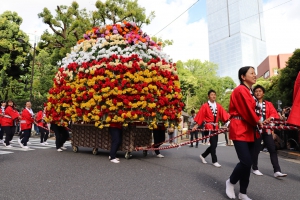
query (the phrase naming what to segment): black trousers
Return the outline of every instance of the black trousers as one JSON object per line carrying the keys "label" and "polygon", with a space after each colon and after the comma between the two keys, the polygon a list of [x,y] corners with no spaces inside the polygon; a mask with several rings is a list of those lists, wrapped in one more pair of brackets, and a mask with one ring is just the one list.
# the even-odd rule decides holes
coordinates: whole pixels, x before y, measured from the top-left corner
{"label": "black trousers", "polygon": [[0,127],[2,128],[4,133],[6,133],[5,141],[3,142],[7,145],[10,145],[10,141],[11,141],[14,135],[15,131],[15,127],[13,126],[4,126]]}
{"label": "black trousers", "polygon": [[111,143],[110,158],[111,160],[116,158],[116,154],[122,142],[122,129],[114,127],[109,127],[109,132],[111,136]]}
{"label": "black trousers", "polygon": [[53,130],[55,132],[56,142],[55,141],[56,145],[56,149],[58,149],[62,147],[63,145],[67,140],[69,136],[69,134],[67,130],[66,131],[65,127],[59,126],[56,124],[51,124],[51,130]]}
{"label": "black trousers", "polygon": [[249,180],[252,163],[252,158],[254,153],[254,149],[255,145],[254,142],[250,142],[238,141],[234,140],[233,142],[238,157],[240,161],[236,166],[232,173],[230,177],[230,181],[232,184],[236,184],[239,180],[240,184],[240,193],[245,194],[246,194],[249,183]]}
{"label": "black trousers", "polygon": [[275,148],[275,144],[273,139],[272,134],[262,133],[260,138],[256,139],[255,142],[255,152],[253,156],[253,164],[252,169],[254,170],[258,170],[258,158],[261,148],[261,142],[263,139],[264,145],[268,150],[268,151],[270,155],[270,159],[273,166],[274,173],[277,172],[281,172],[280,166],[279,165],[277,153]]}
{"label": "black trousers", "polygon": [[3,139],[4,132],[2,126],[0,124],[0,140],[4,140]]}
{"label": "black trousers", "polygon": [[226,145],[228,145],[228,132],[225,132],[224,135],[225,135]]}
{"label": "black trousers", "polygon": [[21,132],[22,136],[22,138],[21,143],[25,146],[27,146],[27,142],[29,141],[29,138],[31,134],[31,129],[25,129],[27,130],[22,130],[22,134]]}
{"label": "black trousers", "polygon": [[[165,130],[155,129],[153,129],[153,134],[154,144],[156,144],[152,147],[157,148],[161,145],[158,143],[161,143],[165,141]],[[156,155],[160,154],[160,151],[159,150],[155,150]]]}
{"label": "black trousers", "polygon": [[[209,131],[202,131],[202,138],[209,135]],[[206,143],[207,141],[207,139],[205,139],[201,141],[203,142],[201,143]]]}
{"label": "black trousers", "polygon": [[210,137],[210,145],[202,155],[203,158],[204,156],[204,158],[208,156],[210,153],[212,158],[212,163],[218,162],[217,161],[216,151],[218,140],[218,135],[214,135],[216,136]]}
{"label": "black trousers", "polygon": [[39,126],[40,136],[40,141],[41,143],[46,142],[48,138],[49,132],[47,129],[40,127]]}
{"label": "black trousers", "polygon": [[[190,137],[191,135],[190,141],[194,140],[194,136],[196,140],[197,139],[198,139],[198,131],[192,131],[194,132],[190,132]],[[198,141],[196,142],[196,146],[198,146]],[[193,146],[193,143],[191,143],[191,146]]]}

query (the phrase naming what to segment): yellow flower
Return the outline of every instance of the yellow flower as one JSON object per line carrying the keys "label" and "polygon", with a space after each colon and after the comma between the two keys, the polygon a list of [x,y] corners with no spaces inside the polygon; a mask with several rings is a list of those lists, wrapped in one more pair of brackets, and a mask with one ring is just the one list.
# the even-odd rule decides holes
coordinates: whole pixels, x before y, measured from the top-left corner
{"label": "yellow flower", "polygon": [[95,121],[99,121],[100,119],[100,118],[97,114],[94,118]]}
{"label": "yellow flower", "polygon": [[108,115],[105,121],[108,123],[112,120],[111,119]]}

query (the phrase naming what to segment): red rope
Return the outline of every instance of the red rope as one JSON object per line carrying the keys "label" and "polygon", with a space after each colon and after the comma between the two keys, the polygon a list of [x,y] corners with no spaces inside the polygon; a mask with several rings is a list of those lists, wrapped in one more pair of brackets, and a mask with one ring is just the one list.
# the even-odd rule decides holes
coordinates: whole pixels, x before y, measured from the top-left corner
{"label": "red rope", "polygon": [[[152,151],[157,150],[162,150],[174,148],[178,148],[182,146],[184,146],[190,144],[194,142],[200,141],[214,136],[228,131],[228,129],[226,128],[222,128],[218,130],[212,130],[214,131],[218,131],[213,133],[212,133],[209,135],[202,138],[195,139],[191,141],[189,141],[182,143],[169,146],[165,147],[163,147],[153,148],[153,147],[155,144],[150,147],[136,147],[135,149],[136,151],[147,150],[147,151],[150,150]],[[209,129],[196,129],[199,130],[211,130]]]}
{"label": "red rope", "polygon": [[[172,146],[154,148],[154,146],[158,146],[169,141],[174,140],[174,139],[193,131],[190,130],[185,133],[170,139],[163,142],[156,144],[151,145],[153,146],[143,147],[136,147],[135,149],[136,151],[147,150],[147,151],[150,150],[152,151],[157,150],[162,150],[176,148],[183,146],[199,141],[209,138],[214,136],[228,131],[228,128],[222,128],[218,130],[212,129],[198,129],[194,131],[210,131],[215,132],[211,134],[202,138],[194,139],[196,140],[188,141],[183,143],[171,145]],[[281,125],[277,126],[271,125],[264,125],[259,128],[266,130],[264,129],[281,130],[299,130],[299,128],[295,126],[285,126]]]}

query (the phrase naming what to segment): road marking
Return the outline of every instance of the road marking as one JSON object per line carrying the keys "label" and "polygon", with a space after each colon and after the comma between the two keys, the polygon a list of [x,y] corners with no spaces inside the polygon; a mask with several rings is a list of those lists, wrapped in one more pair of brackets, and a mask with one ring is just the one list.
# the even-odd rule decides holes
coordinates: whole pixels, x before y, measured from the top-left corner
{"label": "road marking", "polygon": [[15,152],[5,151],[0,151],[0,155],[13,153]]}
{"label": "road marking", "polygon": [[[0,155],[14,153],[14,151],[21,151],[25,152],[27,151],[29,152],[33,150],[44,149],[56,148],[55,141],[56,140],[48,140],[46,141],[50,144],[46,145],[42,145],[39,138],[30,138],[29,141],[31,143],[26,145],[30,148],[28,149],[21,148],[17,141],[18,137],[14,137],[11,144],[12,147],[10,148],[6,147],[2,144],[0,144]],[[65,147],[71,146],[71,142],[70,141],[66,141],[64,145]]]}

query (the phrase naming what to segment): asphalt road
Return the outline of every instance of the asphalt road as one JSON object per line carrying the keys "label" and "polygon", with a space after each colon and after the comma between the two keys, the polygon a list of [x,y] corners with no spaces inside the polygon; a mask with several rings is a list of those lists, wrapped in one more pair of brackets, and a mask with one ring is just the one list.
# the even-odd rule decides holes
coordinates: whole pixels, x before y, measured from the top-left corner
{"label": "asphalt road", "polygon": [[[216,168],[211,165],[211,157],[207,158],[208,164],[202,164],[198,156],[208,147],[200,145],[198,149],[186,146],[176,149],[161,151],[165,158],[157,158],[149,151],[147,157],[143,157],[142,152],[133,152],[132,159],[126,160],[123,152],[117,153],[121,160],[118,165],[108,161],[108,151],[99,151],[99,155],[93,155],[90,148],[80,148],[78,153],[73,153],[70,145],[67,151],[57,152],[55,148],[37,148],[31,151],[24,151],[10,150],[14,153],[0,154],[0,200],[7,200],[16,199],[23,200],[68,200],[99,199],[103,200],[118,199],[125,200],[146,199],[150,200],[165,199],[179,200],[184,199],[218,200],[227,199],[225,192],[225,182],[230,175],[238,160],[233,147],[223,146],[218,146],[217,151],[218,158],[221,168]],[[282,171],[288,174],[287,178],[278,179],[274,178],[272,167],[268,154],[261,153],[259,159],[259,169],[265,175],[260,177],[252,174],[248,191],[248,196],[254,200],[300,200],[300,164],[279,158]],[[238,183],[235,188],[238,195],[239,188]],[[0,151],[9,151],[4,149]]]}

